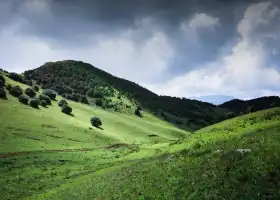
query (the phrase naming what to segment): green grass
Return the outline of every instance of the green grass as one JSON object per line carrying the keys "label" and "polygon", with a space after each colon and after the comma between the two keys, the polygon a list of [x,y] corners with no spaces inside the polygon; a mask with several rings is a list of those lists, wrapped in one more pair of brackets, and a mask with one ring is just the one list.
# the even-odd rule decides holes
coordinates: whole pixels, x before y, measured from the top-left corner
{"label": "green grass", "polygon": [[[257,112],[229,120],[204,128],[193,133],[186,132],[144,111],[143,119],[129,114],[103,110],[95,106],[85,105],[69,101],[73,111],[74,117],[63,114],[55,101],[47,108],[34,109],[18,102],[16,98],[9,95],[7,100],[0,99],[0,186],[1,199],[131,199],[219,199],[280,199],[280,195],[278,181],[280,177],[280,108],[276,108]],[[104,130],[91,127],[90,120],[91,116],[98,116],[102,121]],[[239,153],[237,149],[250,149],[248,153]],[[17,84],[24,88],[25,86],[7,79],[8,83]]]}
{"label": "green grass", "polygon": [[[223,122],[201,130],[183,140],[178,144],[170,145],[168,152],[175,151],[183,147],[184,149],[178,152],[172,153],[168,153],[148,159],[145,159],[140,163],[121,168],[121,170],[105,172],[81,177],[72,182],[53,189],[35,198],[40,199],[242,199],[246,200],[251,199],[280,199],[279,185],[280,168],[280,108],[276,108],[251,114]],[[239,149],[250,149],[250,152],[245,153],[241,153],[237,151]]]}
{"label": "green grass", "polygon": [[[57,101],[53,101],[51,106],[47,108],[34,109],[27,105],[23,105],[14,97],[8,94],[6,100],[0,99],[0,140],[0,163],[1,167],[0,172],[1,177],[0,184],[1,199],[22,199],[29,196],[42,193],[47,190],[68,182],[83,175],[89,174],[93,174],[97,171],[103,169],[132,163],[144,158],[159,154],[159,148],[166,146],[171,142],[190,134],[145,112],[143,118],[128,114],[104,110],[96,106],[84,105],[76,102],[68,101],[69,105],[73,108],[73,117],[62,113],[57,104],[61,97],[57,97]],[[97,116],[103,121],[102,129],[91,127],[90,120],[92,116]],[[20,85],[23,89],[28,86],[12,81],[6,77],[7,84]],[[107,148],[115,144],[121,144],[119,148]],[[152,137],[149,135],[157,135]]]}

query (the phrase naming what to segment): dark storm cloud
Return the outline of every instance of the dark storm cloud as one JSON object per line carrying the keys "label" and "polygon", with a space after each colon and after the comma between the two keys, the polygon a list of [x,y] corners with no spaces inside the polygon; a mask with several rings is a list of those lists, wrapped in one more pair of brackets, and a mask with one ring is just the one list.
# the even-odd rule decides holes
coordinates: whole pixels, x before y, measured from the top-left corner
{"label": "dark storm cloud", "polygon": [[[64,41],[80,42],[89,35],[93,33],[99,33],[114,34],[118,32],[129,28],[133,29],[138,27],[136,21],[148,17],[152,18],[160,24],[158,28],[162,29],[169,34],[176,34],[176,30],[182,21],[190,17],[195,13],[200,13],[205,12],[215,16],[220,17],[222,21],[226,21],[231,25],[240,15],[235,16],[233,11],[244,8],[250,1],[234,0],[236,1],[208,0],[179,0],[175,1],[165,0],[144,0],[140,1],[134,0],[81,0],[48,0],[44,1],[48,8],[48,14],[35,11],[36,7],[28,9],[25,6],[26,2],[36,2],[31,0],[14,0],[12,1],[5,1],[12,15],[20,17],[25,17],[29,22],[28,26],[23,27],[23,31],[29,34],[31,33],[45,37]],[[12,18],[10,16],[6,18]]]}

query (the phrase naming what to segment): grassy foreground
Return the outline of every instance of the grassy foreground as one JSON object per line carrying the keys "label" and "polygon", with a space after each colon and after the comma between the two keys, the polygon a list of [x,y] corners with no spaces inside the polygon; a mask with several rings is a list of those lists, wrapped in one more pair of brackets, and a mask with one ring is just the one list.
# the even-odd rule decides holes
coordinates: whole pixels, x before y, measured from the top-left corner
{"label": "grassy foreground", "polygon": [[166,153],[153,159],[147,160],[142,163],[138,163],[121,169],[116,172],[107,172],[99,176],[91,175],[79,178],[71,183],[63,185],[37,197],[39,199],[142,199],[159,199],[238,199],[251,200],[262,199],[280,199],[279,185],[280,171],[280,108],[276,108],[255,113],[223,122],[219,124],[203,129],[188,137],[180,144],[169,145],[178,149],[183,146],[185,149],[175,153]]}

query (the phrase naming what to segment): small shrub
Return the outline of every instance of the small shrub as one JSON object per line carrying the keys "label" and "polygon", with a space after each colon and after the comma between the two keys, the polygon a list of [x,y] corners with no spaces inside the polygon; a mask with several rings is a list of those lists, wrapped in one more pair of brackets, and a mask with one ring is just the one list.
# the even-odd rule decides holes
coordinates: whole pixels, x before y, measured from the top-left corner
{"label": "small shrub", "polygon": [[22,89],[21,90],[20,86],[12,86],[10,90],[10,94],[16,97],[18,97],[23,94]]}
{"label": "small shrub", "polygon": [[34,98],[36,96],[36,92],[31,88],[26,88],[25,93],[26,95],[32,98]]}
{"label": "small shrub", "polygon": [[101,126],[102,124],[101,120],[97,117],[93,117],[92,116],[91,121],[92,126],[97,127]]}
{"label": "small shrub", "polygon": [[2,81],[2,86],[3,84],[2,88],[5,84],[5,79],[1,74],[0,77],[0,85]]}
{"label": "small shrub", "polygon": [[34,108],[39,108],[40,102],[40,100],[38,99],[31,99],[29,103],[30,106]]}
{"label": "small shrub", "polygon": [[44,95],[48,96],[51,100],[55,100],[56,96],[56,92],[53,90],[49,89],[45,89],[43,92]]}
{"label": "small shrub", "polygon": [[48,104],[45,100],[41,100],[40,103],[41,106],[46,107],[47,107]]}
{"label": "small shrub", "polygon": [[51,105],[51,100],[48,96],[41,94],[40,93],[39,98],[41,101],[44,100],[45,100],[48,105]]}
{"label": "small shrub", "polygon": [[20,95],[18,98],[19,102],[20,102],[27,105],[28,103],[28,97],[25,95]]}
{"label": "small shrub", "polygon": [[59,107],[63,107],[64,105],[68,105],[67,101],[64,99],[63,99],[59,101],[58,105]]}
{"label": "small shrub", "polygon": [[6,93],[4,89],[5,88],[0,88],[0,98],[5,99],[6,99]]}
{"label": "small shrub", "polygon": [[34,85],[34,87],[33,87],[36,92],[40,91],[39,90],[39,86],[38,85]]}
{"label": "small shrub", "polygon": [[12,85],[11,84],[7,84],[6,87],[7,90],[10,91],[12,87]]}
{"label": "small shrub", "polygon": [[102,107],[103,103],[102,100],[98,99],[97,99],[95,103],[97,104],[95,105]]}
{"label": "small shrub", "polygon": [[72,109],[68,104],[65,104],[62,106],[62,110],[60,110],[64,113],[69,115],[70,113],[71,115]]}
{"label": "small shrub", "polygon": [[137,115],[139,117],[143,117],[142,113],[140,111],[139,106],[135,111],[135,115]]}

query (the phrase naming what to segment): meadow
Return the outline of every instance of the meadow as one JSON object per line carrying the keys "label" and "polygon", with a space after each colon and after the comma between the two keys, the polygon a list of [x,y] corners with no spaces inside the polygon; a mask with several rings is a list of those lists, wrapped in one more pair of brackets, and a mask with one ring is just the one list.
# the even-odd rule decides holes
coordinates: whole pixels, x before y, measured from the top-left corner
{"label": "meadow", "polygon": [[[89,105],[68,101],[73,109],[72,116],[62,113],[60,108],[57,104],[62,97],[58,96],[51,106],[35,109],[21,103],[14,97],[8,94],[7,99],[0,99],[0,173],[1,177],[0,184],[1,199],[137,199],[141,200],[160,199],[280,199],[278,180],[280,176],[279,166],[280,156],[280,108],[275,108],[264,110],[227,120],[191,133],[180,129],[169,123],[158,118],[147,111],[143,112],[143,118],[134,115],[105,110],[96,106]],[[99,128],[92,127],[89,119],[94,116],[98,116],[102,121],[103,125]],[[28,86],[13,81],[6,77],[7,83],[25,88]]]}

